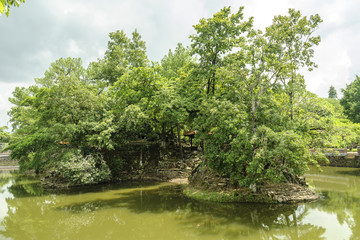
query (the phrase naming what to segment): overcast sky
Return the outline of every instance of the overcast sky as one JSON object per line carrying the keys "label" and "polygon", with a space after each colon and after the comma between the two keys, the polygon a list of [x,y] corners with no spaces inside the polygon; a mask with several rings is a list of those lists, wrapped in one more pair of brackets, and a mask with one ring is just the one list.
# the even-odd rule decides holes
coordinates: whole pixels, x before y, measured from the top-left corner
{"label": "overcast sky", "polygon": [[307,16],[318,13],[324,21],[316,32],[323,40],[315,50],[315,61],[320,67],[312,72],[305,74],[307,89],[323,97],[327,97],[328,88],[333,84],[340,95],[340,89],[355,79],[355,75],[360,73],[360,16],[358,12],[360,8],[360,1],[354,0],[242,0],[105,0],[26,0],[26,3],[17,8],[12,8],[9,17],[1,16],[0,21],[0,126],[9,125],[7,113],[11,107],[8,99],[16,86],[28,86],[34,83],[34,78],[42,77],[52,62],[61,57],[82,57],[85,68],[90,61],[102,58],[107,46],[108,34],[114,31],[123,29],[128,35],[136,28],[146,42],[148,55],[151,60],[158,61],[167,53],[169,49],[174,49],[179,42],[189,46],[188,36],[193,33],[193,25],[198,23],[199,19],[210,17],[224,6],[231,6],[234,13],[241,6],[245,6],[244,12],[246,17],[254,16],[255,20],[255,26],[262,29],[271,24],[273,16],[280,14],[286,14],[289,8],[294,8]]}

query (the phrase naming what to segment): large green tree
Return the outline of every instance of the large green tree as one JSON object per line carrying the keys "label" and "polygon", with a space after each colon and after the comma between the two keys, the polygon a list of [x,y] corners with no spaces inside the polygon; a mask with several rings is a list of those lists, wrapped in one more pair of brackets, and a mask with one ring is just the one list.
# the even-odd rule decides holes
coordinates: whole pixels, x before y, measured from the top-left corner
{"label": "large green tree", "polygon": [[307,67],[307,70],[312,71],[317,65],[311,60],[314,56],[314,46],[318,45],[320,41],[320,36],[314,36],[314,32],[317,30],[319,25],[322,21],[319,15],[302,16],[300,12],[293,9],[289,9],[288,15],[283,15],[275,16],[272,25],[266,29],[266,33],[265,34],[271,47],[270,49],[277,51],[277,54],[282,64],[280,64],[282,74],[277,76],[283,83],[285,87],[284,89],[289,96],[290,116],[292,120],[294,117],[294,107],[298,90],[305,87],[303,77],[299,73],[299,68]]}
{"label": "large green tree", "polygon": [[[200,125],[207,126],[202,136],[206,141],[206,157],[209,161],[210,166],[220,173],[238,180],[241,185],[246,185],[271,181],[292,181],[295,175],[302,175],[307,167],[307,162],[312,161],[308,148],[308,143],[303,131],[300,119],[294,118],[302,93],[306,91],[303,78],[297,71],[304,66],[310,70],[317,65],[312,61],[313,53],[312,47],[320,42],[319,36],[312,36],[321,21],[319,16],[302,17],[300,12],[290,9],[288,15],[275,17],[272,25],[264,32],[252,28],[248,29],[246,37],[241,38],[241,44],[237,52],[228,54],[224,59],[225,65],[217,69],[216,73],[218,77],[217,84],[213,85],[218,89],[213,99],[202,102]],[[206,22],[201,23],[206,26]],[[217,115],[221,113],[221,117]]]}
{"label": "large green tree", "polygon": [[108,104],[114,117],[113,121],[116,128],[117,134],[120,137],[115,140],[119,143],[127,142],[133,140],[137,140],[145,138],[151,138],[153,135],[153,128],[156,121],[156,116],[152,113],[151,108],[154,104],[154,97],[161,85],[162,79],[156,67],[136,67],[129,70],[123,75],[114,84],[107,93],[109,97]]}
{"label": "large green tree", "polygon": [[37,84],[28,88],[17,88],[14,93],[14,97],[9,100],[14,104],[9,114],[13,123],[14,131],[13,137],[8,148],[12,151],[11,157],[19,160],[22,169],[34,169],[37,171],[45,170],[51,167],[57,166],[58,162],[70,160],[71,156],[79,151],[85,156],[92,153],[97,153],[103,145],[102,140],[102,130],[97,126],[103,116],[103,109],[104,99],[85,77],[85,70],[80,59],[62,58],[51,64],[50,68],[46,71],[43,78],[36,79]]}

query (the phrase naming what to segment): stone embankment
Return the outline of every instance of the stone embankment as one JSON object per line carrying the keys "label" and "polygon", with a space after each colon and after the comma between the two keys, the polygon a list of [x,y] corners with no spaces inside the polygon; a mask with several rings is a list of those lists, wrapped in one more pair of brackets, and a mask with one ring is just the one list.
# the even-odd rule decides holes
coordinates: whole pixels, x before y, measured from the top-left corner
{"label": "stone embankment", "polygon": [[281,203],[290,203],[303,202],[316,200],[320,197],[317,195],[312,191],[306,187],[298,184],[288,183],[284,183],[280,184],[271,184],[263,186],[260,188],[260,192],[276,202]]}
{"label": "stone embankment", "polygon": [[[113,167],[117,164],[125,166],[115,173],[119,181],[136,181],[147,180],[170,181],[181,184],[185,183],[189,178],[189,183],[184,192],[190,197],[206,200],[224,202],[258,202],[281,203],[290,203],[315,200],[319,197],[304,185],[291,183],[266,185],[257,187],[253,190],[246,188],[240,188],[229,179],[219,176],[213,171],[202,164],[203,160],[202,153],[195,148],[187,147],[183,146],[183,154],[181,154],[177,145],[167,145],[155,142],[149,143],[138,143],[126,145],[115,154],[111,155]],[[303,179],[297,183],[306,183]]]}
{"label": "stone embankment", "polygon": [[325,166],[341,167],[345,167],[360,168],[360,155],[354,152],[354,153],[349,152],[351,153],[349,153],[342,155],[328,155],[326,156],[329,162],[327,163],[323,162],[319,162],[320,165]]}
{"label": "stone embankment", "polygon": [[[115,182],[148,181],[170,181],[178,183],[185,183],[193,170],[202,160],[202,156],[201,152],[195,148],[184,146],[182,155],[178,146],[174,144],[164,144],[160,142],[143,142],[137,142],[125,145],[113,152],[109,152],[104,158],[111,170],[112,177],[111,181]],[[68,185],[57,170],[55,170],[46,174],[42,180],[42,184],[48,187],[61,188]]]}
{"label": "stone embankment", "polygon": [[266,184],[262,186],[253,186],[251,189],[247,188],[242,188],[233,183],[229,178],[225,178],[218,175],[207,166],[200,166],[194,170],[189,179],[189,184],[185,191],[188,196],[201,200],[205,200],[221,202],[250,202],[273,203],[293,203],[311,201],[318,199],[320,197],[309,189],[304,179],[299,179],[298,183]]}
{"label": "stone embankment", "polygon": [[0,171],[10,171],[17,170],[19,169],[18,162],[10,159],[9,153],[0,153]]}
{"label": "stone embankment", "polygon": [[[274,184],[270,184],[262,186],[255,186],[252,188],[241,188],[229,179],[218,175],[203,163],[203,155],[198,149],[184,146],[182,155],[179,148],[176,144],[168,145],[158,142],[139,142],[137,143],[129,144],[114,152],[109,153],[105,158],[112,171],[113,181],[146,181],[150,180],[163,181],[170,181],[181,184],[185,183],[189,178],[189,183],[184,191],[188,196],[202,200],[206,200],[222,202],[256,202],[279,203],[291,203],[315,200],[319,197],[305,186],[305,181],[303,180],[292,183]],[[46,182],[53,182],[55,187],[61,186],[61,182],[52,181],[50,176]],[[53,175],[53,180],[59,180],[61,177]]]}
{"label": "stone embankment", "polygon": [[118,181],[127,181],[150,180],[167,181],[173,179],[179,179],[188,178],[192,170],[196,166],[201,162],[201,152],[194,148],[183,146],[183,154],[181,154],[178,146],[174,144],[166,144],[159,142],[140,142],[138,143],[128,144],[109,156],[107,162],[112,172],[114,179]]}

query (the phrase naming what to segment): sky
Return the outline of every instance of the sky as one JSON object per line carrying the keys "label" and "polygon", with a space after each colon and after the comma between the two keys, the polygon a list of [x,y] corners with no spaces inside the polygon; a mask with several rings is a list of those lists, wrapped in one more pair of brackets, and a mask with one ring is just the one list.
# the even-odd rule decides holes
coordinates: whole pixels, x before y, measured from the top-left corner
{"label": "sky", "polygon": [[252,0],[98,0],[28,0],[18,8],[11,8],[9,17],[0,16],[0,126],[11,126],[7,112],[12,108],[8,100],[16,86],[25,87],[35,84],[34,79],[41,77],[53,62],[61,57],[81,57],[85,68],[91,62],[103,57],[107,47],[109,33],[118,30],[124,30],[128,37],[136,28],[146,43],[148,57],[153,61],[158,61],[179,43],[190,45],[189,35],[194,34],[193,25],[198,23],[201,18],[208,18],[225,6],[231,6],[232,12],[236,12],[240,6],[244,6],[245,18],[253,16],[255,27],[263,30],[271,24],[274,16],[287,14],[289,8],[299,9],[303,16],[318,14],[323,20],[315,34],[321,36],[322,41],[315,49],[314,61],[318,64],[318,68],[311,72],[304,73],[308,90],[317,94],[321,97],[327,97],[329,88],[332,84],[341,97],[341,89],[354,80],[356,75],[360,73],[360,16],[357,12],[360,8],[360,1],[356,0]]}

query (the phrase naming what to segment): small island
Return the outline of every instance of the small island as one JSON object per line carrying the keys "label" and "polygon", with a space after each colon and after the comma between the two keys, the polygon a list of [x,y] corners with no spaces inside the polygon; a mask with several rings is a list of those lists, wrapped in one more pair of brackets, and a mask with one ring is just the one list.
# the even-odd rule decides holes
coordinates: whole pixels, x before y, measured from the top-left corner
{"label": "small island", "polygon": [[176,178],[189,178],[189,184],[183,187],[186,195],[197,199],[224,202],[256,202],[287,203],[316,200],[318,196],[309,189],[303,177],[309,165],[319,166],[318,162],[327,162],[326,155],[318,150],[315,155],[310,149],[355,147],[360,141],[359,115],[353,112],[352,88],[360,82],[359,77],[343,91],[344,97],[339,102],[335,89],[330,87],[329,98],[322,98],[307,90],[303,73],[318,67],[314,61],[314,49],[320,42],[320,36],[314,35],[322,21],[319,15],[302,16],[299,10],[290,9],[286,15],[276,16],[265,30],[255,29],[253,17],[245,20],[242,7],[232,13],[230,7],[225,7],[209,18],[204,18],[194,25],[194,34],[189,36],[192,45],[186,47],[180,44],[159,62],[153,62],[147,56],[145,43],[136,29],[129,38],[124,31],[111,32],[104,57],[84,67],[81,58],[61,58],[52,63],[42,77],[35,79],[35,84],[28,87],[17,87],[9,101],[14,105],[9,113],[13,129],[9,144],[5,149],[11,151],[11,158],[18,160],[21,172],[31,171],[44,177],[42,183],[50,187],[68,187],[111,182],[156,180],[165,181]]}

